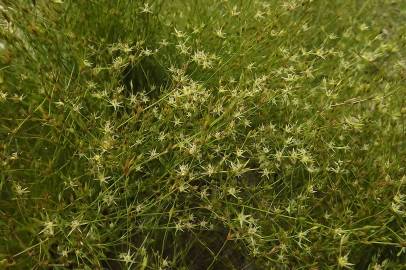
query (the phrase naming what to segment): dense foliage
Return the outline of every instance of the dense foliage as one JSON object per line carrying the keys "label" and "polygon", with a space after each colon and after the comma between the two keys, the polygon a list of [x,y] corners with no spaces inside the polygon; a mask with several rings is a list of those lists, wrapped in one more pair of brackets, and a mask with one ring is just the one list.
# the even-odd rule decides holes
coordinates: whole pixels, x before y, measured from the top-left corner
{"label": "dense foliage", "polygon": [[39,0],[35,1],[1,0],[0,61],[0,268],[12,269],[401,269],[406,263],[406,97],[406,2],[401,0],[246,0],[161,0]]}

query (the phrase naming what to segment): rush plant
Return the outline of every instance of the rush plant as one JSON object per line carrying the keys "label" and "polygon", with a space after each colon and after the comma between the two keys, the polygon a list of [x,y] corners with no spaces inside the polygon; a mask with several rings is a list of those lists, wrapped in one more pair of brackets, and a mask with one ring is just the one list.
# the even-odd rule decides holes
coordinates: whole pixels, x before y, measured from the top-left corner
{"label": "rush plant", "polygon": [[406,263],[406,129],[406,2],[401,0],[268,0],[201,0],[185,1],[139,0],[135,1],[111,0],[0,0],[0,269],[341,269],[402,269]]}

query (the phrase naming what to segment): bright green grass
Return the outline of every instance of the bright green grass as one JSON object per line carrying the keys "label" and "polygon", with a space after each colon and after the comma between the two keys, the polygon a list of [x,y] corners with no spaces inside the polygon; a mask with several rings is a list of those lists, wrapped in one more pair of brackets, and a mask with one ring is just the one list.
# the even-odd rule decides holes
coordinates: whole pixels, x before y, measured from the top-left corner
{"label": "bright green grass", "polygon": [[406,105],[406,2],[401,0],[300,0],[282,1],[192,0],[179,1],[80,0],[50,1],[1,0],[0,56],[0,269],[196,269],[401,269],[406,263],[406,138],[405,127]]}

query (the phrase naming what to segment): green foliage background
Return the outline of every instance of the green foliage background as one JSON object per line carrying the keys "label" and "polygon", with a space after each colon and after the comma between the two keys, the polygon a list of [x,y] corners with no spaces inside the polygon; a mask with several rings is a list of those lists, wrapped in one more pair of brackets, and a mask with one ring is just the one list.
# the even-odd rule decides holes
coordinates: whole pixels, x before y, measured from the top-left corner
{"label": "green foliage background", "polygon": [[248,0],[134,1],[112,0],[45,1],[1,0],[0,5],[0,234],[0,267],[7,269],[376,269],[405,269],[406,259],[406,138],[405,133],[406,97],[406,2],[401,0],[326,0]]}

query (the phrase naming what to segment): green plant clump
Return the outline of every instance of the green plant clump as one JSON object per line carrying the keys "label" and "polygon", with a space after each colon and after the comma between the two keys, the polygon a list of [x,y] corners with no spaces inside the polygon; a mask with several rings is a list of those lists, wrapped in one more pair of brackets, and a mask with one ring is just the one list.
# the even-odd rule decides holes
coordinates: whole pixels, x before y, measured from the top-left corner
{"label": "green plant clump", "polygon": [[133,0],[0,0],[0,269],[223,269],[406,269],[406,1],[402,0]]}

